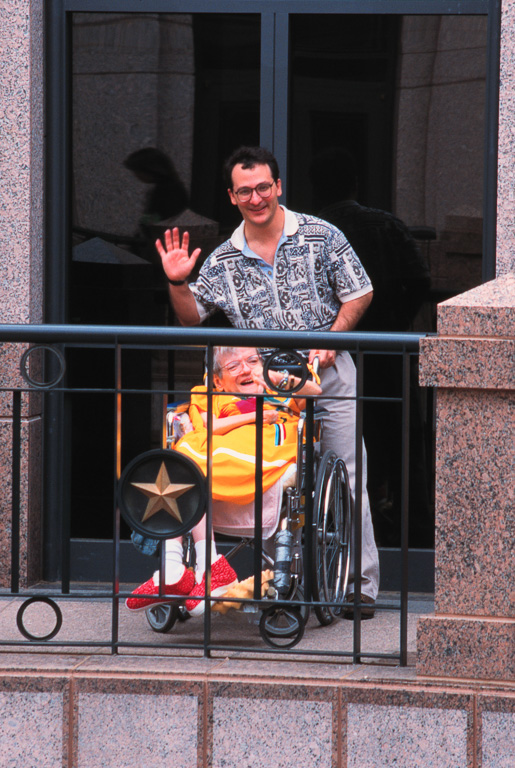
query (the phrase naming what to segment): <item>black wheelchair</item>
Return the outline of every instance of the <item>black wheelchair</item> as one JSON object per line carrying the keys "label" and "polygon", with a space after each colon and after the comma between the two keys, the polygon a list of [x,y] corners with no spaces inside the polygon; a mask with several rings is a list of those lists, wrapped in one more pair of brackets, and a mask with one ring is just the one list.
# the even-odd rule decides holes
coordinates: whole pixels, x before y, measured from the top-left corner
{"label": "black wheelchair", "polygon": [[[341,615],[350,572],[353,505],[345,462],[332,451],[321,452],[324,412],[315,408],[313,412],[313,450],[308,452],[306,441],[306,413],[299,418],[297,433],[297,457],[295,481],[284,490],[279,529],[275,535],[275,553],[261,549],[262,566],[274,572],[259,600],[251,598],[234,601],[239,610],[250,612],[261,611],[259,630],[264,641],[273,648],[291,648],[302,640],[311,605],[320,624],[328,625]],[[194,567],[194,546],[189,532],[200,520],[205,513],[207,501],[206,479],[196,464],[187,457],[173,450],[177,434],[178,413],[176,407],[168,406],[166,417],[166,448],[141,454],[124,469],[119,484],[119,504],[123,517],[138,534],[158,540],[183,536],[185,566]],[[146,520],[137,486],[150,477],[156,478],[164,468],[170,481],[190,488],[176,499],[177,513],[175,517],[159,512]],[[177,621],[184,621],[189,617],[182,603],[175,599],[146,608],[146,618],[153,631],[161,633],[170,631]],[[288,370],[298,375],[301,370],[303,382],[309,374],[304,358],[297,353],[276,351],[267,356],[264,368],[265,381],[273,387],[267,375],[270,368]],[[252,530],[240,537],[225,555],[229,561],[245,548],[256,546]],[[312,525],[306,526],[306,496],[310,491],[312,502]],[[312,458],[313,464],[311,492],[306,486],[308,456]],[[223,596],[211,599],[214,605],[227,599]],[[309,580],[310,596],[304,594],[304,585]],[[310,553],[310,562],[306,562],[306,552]]]}

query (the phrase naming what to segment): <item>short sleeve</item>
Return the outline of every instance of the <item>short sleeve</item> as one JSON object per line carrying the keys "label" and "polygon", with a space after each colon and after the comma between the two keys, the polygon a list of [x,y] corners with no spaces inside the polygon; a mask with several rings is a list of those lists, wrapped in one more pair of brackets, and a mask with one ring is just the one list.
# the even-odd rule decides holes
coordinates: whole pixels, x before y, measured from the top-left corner
{"label": "short sleeve", "polygon": [[330,225],[331,235],[328,239],[326,254],[328,275],[335,294],[341,303],[355,299],[372,292],[372,284],[360,260],[344,234],[334,226]]}
{"label": "short sleeve", "polygon": [[200,270],[197,280],[189,285],[189,287],[194,297],[201,322],[211,316],[219,307],[219,301],[215,294],[215,288],[220,286],[223,281],[223,271],[218,263],[214,252],[205,261]]}

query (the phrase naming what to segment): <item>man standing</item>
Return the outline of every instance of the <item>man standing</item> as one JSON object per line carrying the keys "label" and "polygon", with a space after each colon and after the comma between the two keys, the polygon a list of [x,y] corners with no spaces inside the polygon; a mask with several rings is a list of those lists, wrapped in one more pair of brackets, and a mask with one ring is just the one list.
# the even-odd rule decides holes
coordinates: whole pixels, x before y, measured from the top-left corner
{"label": "man standing", "polygon": [[[164,246],[159,239],[156,243],[169,284],[170,297],[179,322],[184,325],[197,325],[217,310],[222,310],[235,327],[249,329],[325,331],[348,331],[354,328],[372,299],[372,286],[359,260],[343,234],[332,225],[316,217],[295,213],[279,205],[278,199],[282,192],[277,161],[268,150],[258,147],[241,147],[226,161],[225,174],[231,203],[239,208],[243,220],[232,236],[207,258],[195,283],[188,285],[187,280],[200,253],[198,248],[189,255],[189,235],[185,231],[181,241],[178,229],[166,232]],[[320,360],[323,396],[317,401],[330,412],[324,420],[324,450],[333,449],[346,462],[353,494],[355,486],[355,368],[349,353],[314,348],[310,353],[310,362],[317,355]],[[366,487],[366,469],[363,474],[362,517],[362,601],[371,607],[362,609],[362,618],[373,617],[373,604],[378,593],[379,568]],[[349,599],[354,587],[350,584]],[[353,614],[350,606],[346,614]]]}

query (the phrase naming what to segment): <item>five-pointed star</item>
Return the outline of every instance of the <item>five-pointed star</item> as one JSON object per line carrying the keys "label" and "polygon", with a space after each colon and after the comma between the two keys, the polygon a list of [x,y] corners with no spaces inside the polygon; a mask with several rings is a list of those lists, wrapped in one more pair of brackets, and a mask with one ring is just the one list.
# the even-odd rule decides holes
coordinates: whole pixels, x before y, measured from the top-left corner
{"label": "five-pointed star", "polygon": [[191,488],[193,488],[195,484],[171,484],[164,462],[162,462],[155,483],[130,483],[150,498],[141,522],[144,522],[162,509],[182,523],[182,518],[176,500],[179,497]]}

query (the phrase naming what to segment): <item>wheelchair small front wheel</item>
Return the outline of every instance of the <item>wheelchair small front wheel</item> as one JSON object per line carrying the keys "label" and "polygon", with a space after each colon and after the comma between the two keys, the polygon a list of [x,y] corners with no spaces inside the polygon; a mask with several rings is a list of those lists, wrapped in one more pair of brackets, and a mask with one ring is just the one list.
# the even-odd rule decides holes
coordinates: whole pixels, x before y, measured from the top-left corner
{"label": "wheelchair small front wheel", "polygon": [[152,630],[158,633],[165,633],[171,630],[179,617],[179,606],[175,603],[166,603],[152,606],[146,609],[146,618]]}
{"label": "wheelchair small front wheel", "polygon": [[300,642],[304,634],[305,624],[300,608],[295,606],[275,604],[265,609],[262,614],[259,626],[261,636],[266,643],[273,648],[288,649],[293,647]]}

